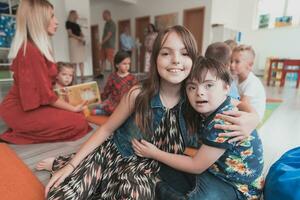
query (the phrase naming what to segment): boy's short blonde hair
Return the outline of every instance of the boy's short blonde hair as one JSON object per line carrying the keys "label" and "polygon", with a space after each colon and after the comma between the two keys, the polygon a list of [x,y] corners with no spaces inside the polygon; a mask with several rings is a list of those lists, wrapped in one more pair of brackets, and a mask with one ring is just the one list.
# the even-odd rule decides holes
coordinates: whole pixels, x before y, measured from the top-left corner
{"label": "boy's short blonde hair", "polygon": [[233,53],[238,52],[246,52],[251,58],[253,62],[255,58],[255,52],[253,48],[249,45],[240,45],[238,46],[233,49]]}
{"label": "boy's short blonde hair", "polygon": [[237,48],[238,43],[235,41],[231,39],[229,39],[223,42],[228,45],[231,49],[232,51],[236,46]]}

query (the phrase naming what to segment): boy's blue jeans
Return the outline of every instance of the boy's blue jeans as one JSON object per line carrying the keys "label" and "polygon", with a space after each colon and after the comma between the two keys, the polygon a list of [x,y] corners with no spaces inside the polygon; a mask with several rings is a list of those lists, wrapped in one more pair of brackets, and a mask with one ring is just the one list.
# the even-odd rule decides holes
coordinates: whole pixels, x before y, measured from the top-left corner
{"label": "boy's blue jeans", "polygon": [[199,175],[197,175],[196,185],[193,190],[188,193],[187,195],[180,192],[179,192],[171,187],[167,184],[163,182],[158,183],[156,190],[158,198],[156,199],[163,200],[167,199],[178,200],[237,200],[238,198],[235,190],[232,186],[218,178],[206,171]]}
{"label": "boy's blue jeans", "polygon": [[220,179],[206,171],[196,177],[196,185],[194,189],[187,195],[189,200],[237,200],[238,198],[235,190],[232,186]]}

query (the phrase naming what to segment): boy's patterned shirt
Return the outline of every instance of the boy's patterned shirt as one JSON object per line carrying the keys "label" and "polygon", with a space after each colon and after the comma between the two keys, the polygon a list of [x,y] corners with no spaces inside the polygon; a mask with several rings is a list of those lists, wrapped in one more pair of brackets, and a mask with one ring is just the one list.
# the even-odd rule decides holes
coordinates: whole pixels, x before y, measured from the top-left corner
{"label": "boy's patterned shirt", "polygon": [[228,97],[217,110],[208,117],[202,121],[202,128],[200,132],[200,135],[202,143],[211,146],[219,148],[226,149],[225,153],[209,168],[209,172],[220,178],[230,184],[240,192],[238,195],[240,199],[250,199],[248,200],[260,199],[260,194],[261,196],[264,181],[262,173],[263,167],[263,150],[261,141],[256,131],[253,131],[247,139],[241,143],[228,143],[229,137],[221,137],[217,135],[225,131],[213,128],[215,124],[227,124],[223,120],[215,118],[216,114],[225,111],[234,109],[230,101],[230,97]]}

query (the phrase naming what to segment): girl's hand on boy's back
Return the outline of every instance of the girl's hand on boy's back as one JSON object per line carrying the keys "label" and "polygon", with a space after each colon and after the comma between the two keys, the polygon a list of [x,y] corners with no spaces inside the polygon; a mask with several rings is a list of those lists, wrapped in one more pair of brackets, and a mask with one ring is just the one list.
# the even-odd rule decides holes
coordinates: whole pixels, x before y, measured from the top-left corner
{"label": "girl's hand on boy's back", "polygon": [[230,110],[232,111],[226,111],[222,113],[224,114],[217,114],[217,118],[223,119],[223,120],[232,123],[230,124],[224,124],[226,125],[217,124],[216,123],[215,128],[225,130],[229,130],[232,132],[220,133],[219,136],[224,136],[233,137],[228,141],[230,142],[234,142],[241,141],[247,138],[251,133],[257,126],[259,123],[259,118],[257,114],[252,112],[251,113],[247,112],[240,111],[236,111]]}
{"label": "girl's hand on boy's back", "polygon": [[154,155],[158,153],[159,149],[154,145],[153,144],[148,142],[144,140],[138,141],[137,139],[133,139],[132,142],[132,146],[135,152],[135,154],[141,157],[152,158],[154,158]]}

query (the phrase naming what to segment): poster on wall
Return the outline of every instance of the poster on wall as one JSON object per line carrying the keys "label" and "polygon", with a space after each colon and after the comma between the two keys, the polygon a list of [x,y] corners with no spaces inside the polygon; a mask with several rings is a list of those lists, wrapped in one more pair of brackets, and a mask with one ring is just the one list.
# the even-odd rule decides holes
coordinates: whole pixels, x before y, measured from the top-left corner
{"label": "poster on wall", "polygon": [[170,13],[172,14],[167,14],[155,16],[155,25],[158,30],[162,30],[170,26],[173,26],[178,24],[178,13]]}
{"label": "poster on wall", "polygon": [[259,26],[257,27],[262,28],[268,28],[269,24],[270,16],[269,14],[263,14],[259,16]]}
{"label": "poster on wall", "polygon": [[292,16],[282,16],[280,17],[276,17],[275,20],[275,27],[289,26],[292,25]]}

